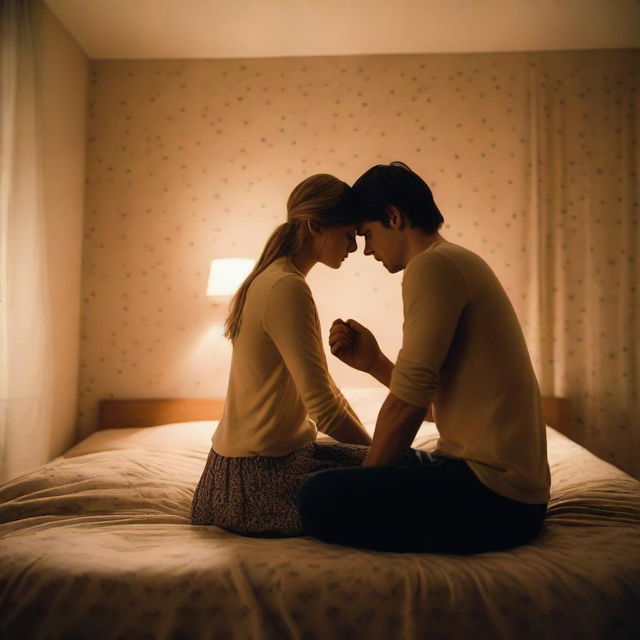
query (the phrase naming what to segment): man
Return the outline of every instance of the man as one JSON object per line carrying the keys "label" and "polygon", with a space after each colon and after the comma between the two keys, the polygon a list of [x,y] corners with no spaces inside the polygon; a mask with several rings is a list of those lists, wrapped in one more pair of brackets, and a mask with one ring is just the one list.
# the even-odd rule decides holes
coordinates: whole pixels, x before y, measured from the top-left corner
{"label": "man", "polygon": [[[382,353],[372,333],[354,320],[333,322],[329,339],[332,353],[351,366],[369,373],[391,390],[378,415],[373,442],[362,467],[323,471],[306,480],[297,499],[306,533],[323,540],[353,546],[392,551],[422,551],[467,554],[512,547],[529,541],[540,529],[548,503],[550,479],[539,390],[519,322],[507,296],[492,270],[477,254],[445,240],[439,232],[444,220],[426,183],[405,165],[398,162],[370,168],[352,187],[362,206],[362,220],[357,232],[365,238],[365,255],[372,255],[392,273],[405,269],[402,286],[404,315],[402,346],[395,365]],[[430,408],[440,436],[436,450],[430,455],[410,449],[414,436]]]}

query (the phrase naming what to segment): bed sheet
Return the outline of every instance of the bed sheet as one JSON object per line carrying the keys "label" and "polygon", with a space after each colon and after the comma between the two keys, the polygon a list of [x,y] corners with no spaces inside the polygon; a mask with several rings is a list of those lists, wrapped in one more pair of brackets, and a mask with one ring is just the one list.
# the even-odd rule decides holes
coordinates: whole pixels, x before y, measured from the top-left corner
{"label": "bed sheet", "polygon": [[[111,638],[305,640],[455,638],[530,639],[640,638],[640,483],[548,427],[548,437],[553,496],[542,534],[534,543],[508,551],[482,554],[470,558],[429,554],[396,554],[349,549],[304,538],[269,540],[243,538],[213,527],[193,527],[188,520],[190,501],[204,464],[215,422],[196,422],[133,430],[113,430],[97,433],[42,468],[0,487],[0,638]],[[435,445],[435,425],[424,423],[413,445],[429,450]],[[370,403],[374,418],[379,402]]]}

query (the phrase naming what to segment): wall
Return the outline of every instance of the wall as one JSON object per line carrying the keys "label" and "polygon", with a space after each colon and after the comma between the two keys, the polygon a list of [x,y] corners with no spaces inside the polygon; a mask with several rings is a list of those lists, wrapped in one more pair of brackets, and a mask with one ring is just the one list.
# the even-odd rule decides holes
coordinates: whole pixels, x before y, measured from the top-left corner
{"label": "wall", "polygon": [[49,419],[51,429],[47,446],[49,459],[63,452],[74,443],[78,397],[77,391],[79,355],[81,267],[86,135],[86,112],[89,64],[86,55],[47,7],[43,3],[41,15],[41,96],[43,103],[42,144],[43,195],[45,206],[45,231],[47,258],[46,268],[49,285],[51,328],[52,400]]}
{"label": "wall", "polygon": [[[584,296],[594,305],[574,307],[579,318],[589,311],[601,326],[630,323],[626,311],[613,310],[597,291],[618,282],[631,309],[631,324],[637,328],[637,292],[628,276],[637,273],[633,247],[638,238],[635,140],[637,136],[638,51],[532,54],[426,55],[244,60],[94,61],[91,66],[83,295],[79,436],[94,429],[97,400],[107,397],[224,396],[231,349],[218,332],[225,311],[204,296],[209,261],[214,257],[257,256],[273,226],[284,220],[286,197],[299,181],[312,173],[329,172],[351,182],[374,163],[403,160],[428,180],[446,220],[443,236],[480,253],[498,273],[520,317],[544,392],[568,395],[575,403],[575,436],[602,456],[631,470],[640,427],[626,405],[637,368],[629,351],[636,349],[632,327],[625,325],[615,344],[627,352],[618,368],[627,374],[626,391],[600,416],[605,396],[617,384],[614,378],[603,391],[584,377],[585,340],[593,336],[600,348],[588,351],[593,368],[607,367],[608,335],[595,335],[589,323],[570,326],[571,315],[555,313],[559,297]],[[319,265],[309,276],[326,338],[333,317],[354,317],[370,327],[392,359],[401,345],[401,275],[390,276],[371,260],[356,254],[337,273]],[[622,250],[623,280],[593,243],[605,237],[599,207],[620,221],[616,236],[608,237],[605,254]],[[331,371],[340,386],[369,386],[372,380],[329,357]],[[568,192],[569,186],[579,192],[588,182],[601,186],[587,206]],[[579,257],[591,247],[593,282],[585,282]],[[564,232],[556,237],[539,215],[548,209]],[[624,202],[605,201],[600,194],[624,187]],[[554,169],[553,192],[562,202],[541,191]],[[576,256],[569,268],[560,259],[568,249]],[[548,351],[557,331],[562,350]],[[549,356],[564,368],[548,372]]]}

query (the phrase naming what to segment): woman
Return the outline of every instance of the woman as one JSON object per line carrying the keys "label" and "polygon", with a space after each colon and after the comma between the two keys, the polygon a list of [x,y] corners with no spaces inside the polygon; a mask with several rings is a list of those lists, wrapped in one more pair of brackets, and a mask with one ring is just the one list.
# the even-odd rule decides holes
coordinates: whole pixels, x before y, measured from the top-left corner
{"label": "woman", "polygon": [[[226,324],[226,336],[234,342],[228,391],[223,416],[212,440],[212,448],[194,495],[191,513],[192,523],[198,525],[216,525],[240,534],[272,537],[301,535],[302,527],[294,498],[304,479],[316,471],[342,466],[360,465],[371,439],[329,375],[322,345],[319,323],[314,302],[304,277],[318,261],[336,270],[356,246],[355,236],[357,215],[350,187],[333,176],[320,174],[307,178],[292,191],[287,204],[287,222],[279,226],[269,239],[257,264],[235,295]],[[315,443],[317,429],[332,436],[338,443]]]}

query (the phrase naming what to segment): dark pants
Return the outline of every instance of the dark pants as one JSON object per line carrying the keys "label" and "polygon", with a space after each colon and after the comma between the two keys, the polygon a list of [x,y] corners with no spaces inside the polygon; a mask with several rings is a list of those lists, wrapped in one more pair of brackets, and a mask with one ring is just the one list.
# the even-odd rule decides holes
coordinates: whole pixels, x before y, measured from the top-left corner
{"label": "dark pants", "polygon": [[397,466],[373,467],[347,467],[321,471],[306,480],[298,494],[297,502],[306,534],[327,542],[375,550],[405,552],[438,552],[464,555],[511,548],[532,540],[540,530],[546,511],[546,504],[527,504],[501,496],[483,485],[464,461],[410,449]]}

